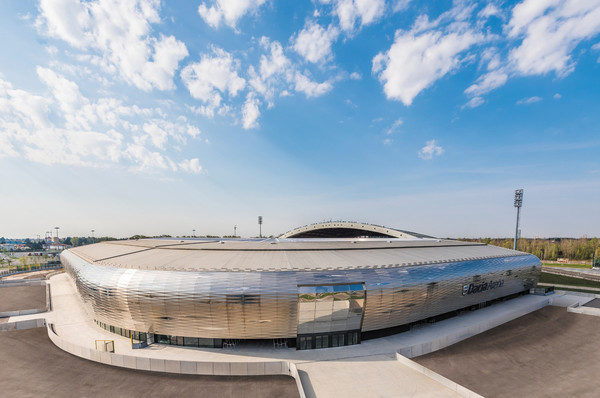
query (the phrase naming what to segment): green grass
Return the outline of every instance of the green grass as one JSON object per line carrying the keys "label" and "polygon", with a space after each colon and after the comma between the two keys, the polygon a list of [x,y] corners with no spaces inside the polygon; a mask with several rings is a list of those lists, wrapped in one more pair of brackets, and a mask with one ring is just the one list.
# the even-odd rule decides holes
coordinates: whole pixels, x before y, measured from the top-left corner
{"label": "green grass", "polygon": [[582,287],[587,287],[600,288],[600,282],[594,281],[578,278],[560,275],[550,274],[551,273],[542,272],[539,282],[543,283],[554,284],[575,286]]}
{"label": "green grass", "polygon": [[554,263],[542,263],[543,266],[553,267],[562,268],[576,268],[591,269],[591,265],[583,264],[574,264]]}

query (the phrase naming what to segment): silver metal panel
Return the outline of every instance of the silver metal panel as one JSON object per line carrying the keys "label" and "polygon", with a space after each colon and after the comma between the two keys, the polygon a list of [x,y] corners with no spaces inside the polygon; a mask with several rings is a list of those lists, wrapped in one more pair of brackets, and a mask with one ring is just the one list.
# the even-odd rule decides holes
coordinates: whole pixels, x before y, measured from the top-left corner
{"label": "silver metal panel", "polygon": [[[366,290],[362,331],[369,331],[401,325],[519,292],[534,286],[539,278],[542,266],[536,256],[519,254],[515,256],[408,266],[389,266],[336,270],[327,270],[325,263],[322,270],[263,272],[255,271],[220,272],[131,269],[92,264],[70,251],[61,254],[61,261],[74,280],[83,299],[92,309],[98,321],[131,330],[178,336],[227,339],[286,338],[296,337],[298,330],[298,285],[327,285],[364,283]],[[471,283],[473,292],[468,293]]]}

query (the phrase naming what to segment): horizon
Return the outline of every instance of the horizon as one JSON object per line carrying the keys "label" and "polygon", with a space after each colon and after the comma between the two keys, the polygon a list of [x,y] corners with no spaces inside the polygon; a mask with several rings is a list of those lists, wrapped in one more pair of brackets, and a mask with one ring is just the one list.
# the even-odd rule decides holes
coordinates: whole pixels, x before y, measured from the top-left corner
{"label": "horizon", "polygon": [[515,189],[525,189],[520,224],[522,236],[600,236],[600,112],[600,1],[559,0],[546,4],[528,0],[484,3],[472,1],[375,0],[365,3],[338,0],[306,2],[199,0],[170,3],[156,0],[22,1],[10,0],[0,3],[1,54],[0,63],[0,236],[38,236],[59,226],[59,236],[105,236],[162,235],[187,236],[194,230],[220,235],[258,235],[257,215],[264,216],[263,235],[273,235],[320,220],[351,219],[437,236],[515,236],[516,209],[512,206]]}

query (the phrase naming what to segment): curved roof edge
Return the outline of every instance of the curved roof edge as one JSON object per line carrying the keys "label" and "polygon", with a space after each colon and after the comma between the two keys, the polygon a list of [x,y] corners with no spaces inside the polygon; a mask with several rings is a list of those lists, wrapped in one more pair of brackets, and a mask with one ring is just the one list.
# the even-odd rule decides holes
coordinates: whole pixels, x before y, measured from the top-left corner
{"label": "curved roof edge", "polygon": [[[406,238],[434,238],[423,234],[408,231],[400,230],[382,226],[357,222],[339,221],[326,222],[316,223],[296,228],[281,235],[279,238],[305,238],[329,236],[334,238],[339,231],[348,230],[349,233],[353,229],[358,233],[365,231],[364,236],[371,237]],[[340,237],[360,237],[358,236],[337,236]]]}

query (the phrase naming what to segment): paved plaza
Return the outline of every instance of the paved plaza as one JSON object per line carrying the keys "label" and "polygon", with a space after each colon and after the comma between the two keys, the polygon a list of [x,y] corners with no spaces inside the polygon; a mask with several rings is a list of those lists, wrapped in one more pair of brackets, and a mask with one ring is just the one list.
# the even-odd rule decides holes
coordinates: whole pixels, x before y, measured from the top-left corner
{"label": "paved plaza", "polygon": [[[578,303],[583,304],[594,298],[590,296],[567,295],[560,293],[550,296],[527,295],[433,324],[425,324],[408,332],[378,339],[363,341],[360,345],[316,350],[297,351],[293,348],[287,349],[251,346],[239,346],[233,349],[188,348],[155,344],[143,349],[132,349],[130,339],[115,335],[97,326],[93,321],[92,315],[86,311],[70,277],[64,273],[51,277],[52,310],[46,313],[29,315],[9,318],[10,322],[42,318],[53,325],[57,335],[76,346],[94,348],[96,340],[114,340],[116,354],[152,359],[167,360],[195,361],[199,363],[212,363],[215,370],[219,362],[233,364],[286,361],[296,366],[301,384],[301,393],[308,397],[324,397],[344,395],[399,397],[433,397],[472,396],[496,396],[477,384],[475,392],[468,392],[469,384],[461,387],[462,379],[440,373],[449,379],[430,377],[408,362],[396,360],[396,354],[400,353],[408,357],[417,357],[450,345],[510,321],[532,313],[551,304],[563,307],[550,307],[558,312],[566,314],[566,306]],[[507,334],[518,340],[521,332],[513,327]],[[486,357],[487,347],[483,346],[477,351],[482,358]],[[111,367],[117,372],[136,372],[133,370]],[[478,336],[486,336],[497,328]],[[460,343],[449,348],[460,347]],[[582,315],[567,314],[576,317]]]}
{"label": "paved plaza", "polygon": [[420,364],[486,397],[513,397],[517,396],[540,397],[597,397],[600,390],[600,361],[600,346],[597,341],[598,333],[600,329],[600,317],[571,313],[560,307],[549,306],[446,348],[414,359]]}

